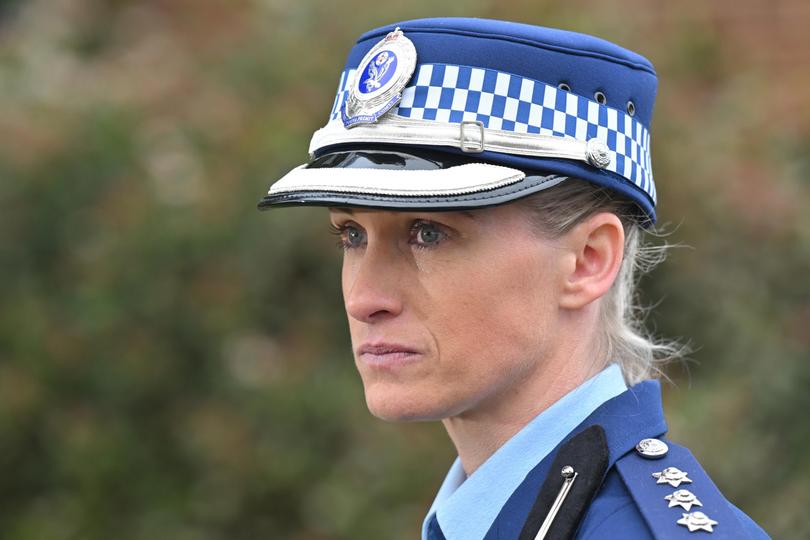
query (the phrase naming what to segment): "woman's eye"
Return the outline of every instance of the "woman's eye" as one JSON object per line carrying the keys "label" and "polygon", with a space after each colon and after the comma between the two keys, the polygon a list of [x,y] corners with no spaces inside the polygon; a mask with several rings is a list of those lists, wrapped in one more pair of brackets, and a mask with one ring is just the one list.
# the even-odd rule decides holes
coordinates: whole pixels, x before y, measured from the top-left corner
{"label": "woman's eye", "polygon": [[339,237],[338,245],[344,249],[351,249],[363,247],[366,243],[366,236],[364,230],[352,225],[342,225],[338,226],[333,226],[334,231]]}
{"label": "woman's eye", "polygon": [[365,244],[365,233],[356,227],[351,226],[347,226],[344,231],[344,241],[346,246],[350,248],[355,248],[360,247]]}
{"label": "woman's eye", "polygon": [[413,225],[411,236],[411,242],[416,245],[422,247],[428,247],[435,246],[447,237],[447,234],[436,224],[428,222],[418,222]]}

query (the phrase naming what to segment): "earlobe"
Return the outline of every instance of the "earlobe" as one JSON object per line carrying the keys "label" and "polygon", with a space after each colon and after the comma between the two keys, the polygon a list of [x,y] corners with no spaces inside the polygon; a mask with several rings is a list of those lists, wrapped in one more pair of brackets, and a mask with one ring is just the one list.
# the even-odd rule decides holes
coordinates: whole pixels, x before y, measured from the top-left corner
{"label": "earlobe", "polygon": [[560,303],[561,307],[568,309],[580,309],[604,295],[611,287],[620,269],[624,251],[624,230],[620,219],[613,213],[604,212],[595,214],[572,229],[569,233],[568,243],[575,256],[575,264],[566,276]]}

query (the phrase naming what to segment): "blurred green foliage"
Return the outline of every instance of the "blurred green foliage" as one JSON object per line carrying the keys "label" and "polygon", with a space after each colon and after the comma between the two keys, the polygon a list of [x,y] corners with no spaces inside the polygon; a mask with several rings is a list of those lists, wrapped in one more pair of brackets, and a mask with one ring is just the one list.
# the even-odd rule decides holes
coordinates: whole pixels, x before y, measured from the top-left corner
{"label": "blurred green foliage", "polygon": [[324,4],[286,0],[58,0],[0,1],[0,536],[11,540],[92,539],[415,538],[423,515],[454,453],[439,425],[387,425],[368,416],[351,359],[339,288],[339,259],[322,210],[256,212],[255,203],[271,181],[305,159],[308,138],[326,119],[345,54],[358,34],[374,26],[405,18],[448,15],[502,18],[590,32],[644,53],[657,65],[661,82],[653,139],[662,221],[671,223],[668,241],[689,245],[643,283],[646,301],[657,304],[648,321],[662,335],[688,338],[695,349],[691,362],[669,370],[675,384],[666,390],[672,436],[691,446],[724,491],[777,538],[809,537],[810,459],[808,324],[810,320],[808,185],[810,170],[810,54],[805,37],[810,8],[803,0],[654,3],[641,2],[423,1],[384,5],[355,1]]}

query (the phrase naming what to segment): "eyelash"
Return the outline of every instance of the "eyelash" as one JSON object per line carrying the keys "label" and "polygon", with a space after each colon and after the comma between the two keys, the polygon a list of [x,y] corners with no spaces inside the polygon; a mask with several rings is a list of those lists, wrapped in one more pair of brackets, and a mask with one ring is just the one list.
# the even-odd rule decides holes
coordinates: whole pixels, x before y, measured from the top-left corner
{"label": "eyelash", "polygon": [[[440,224],[425,220],[417,220],[412,225],[409,231],[409,244],[413,245],[416,249],[430,249],[434,248],[448,238],[448,234]],[[349,229],[356,229],[361,230],[359,227],[350,223],[343,223],[341,224],[330,224],[330,233],[337,237],[336,247],[345,251],[357,248],[349,244],[345,237]],[[434,228],[439,234],[439,238],[434,244],[421,244],[413,240],[423,226],[429,226]]]}
{"label": "eyelash", "polygon": [[337,241],[335,242],[335,246],[343,251],[347,251],[353,247],[349,246],[344,237],[344,234],[351,225],[345,224],[330,224],[330,234],[331,234],[337,237]]}

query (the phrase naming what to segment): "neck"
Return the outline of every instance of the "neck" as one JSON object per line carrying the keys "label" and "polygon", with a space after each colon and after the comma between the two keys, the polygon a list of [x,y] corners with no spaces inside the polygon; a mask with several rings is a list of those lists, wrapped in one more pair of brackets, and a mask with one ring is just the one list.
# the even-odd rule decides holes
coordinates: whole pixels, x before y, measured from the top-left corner
{"label": "neck", "polygon": [[585,381],[599,372],[604,365],[599,354],[599,348],[592,336],[573,335],[568,339],[559,340],[563,344],[551,357],[538,360],[532,371],[525,375],[520,382],[497,394],[458,415],[444,419],[443,424],[455,446],[465,472],[469,476],[496,451],[538,415]]}

